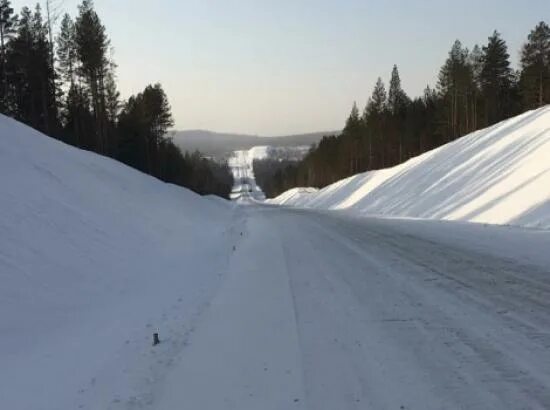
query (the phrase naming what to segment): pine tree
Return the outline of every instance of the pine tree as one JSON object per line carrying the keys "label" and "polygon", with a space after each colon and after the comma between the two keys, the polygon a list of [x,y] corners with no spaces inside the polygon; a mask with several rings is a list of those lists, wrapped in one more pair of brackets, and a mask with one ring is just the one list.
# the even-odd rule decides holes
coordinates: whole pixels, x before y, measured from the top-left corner
{"label": "pine tree", "polygon": [[51,0],[45,0],[46,10],[46,24],[48,36],[48,40],[50,47],[50,63],[52,67],[55,66],[54,36],[53,31],[53,27],[58,18],[60,14],[58,12],[59,8],[55,1]]}
{"label": "pine tree", "polygon": [[121,107],[120,98],[120,93],[117,89],[116,82],[116,77],[115,73],[116,65],[113,63],[111,63],[106,75],[105,85],[106,111],[108,122],[115,125]]}
{"label": "pine tree", "polygon": [[373,91],[371,101],[372,99],[372,108],[376,113],[381,114],[386,109],[387,103],[387,95],[385,87],[383,82],[380,76],[377,80],[375,87]]}
{"label": "pine tree", "polygon": [[166,95],[160,84],[147,86],[143,92],[129,99],[120,113],[118,121],[118,128],[121,135],[118,150],[120,157],[123,161],[145,172],[158,176],[160,172],[159,155],[159,149],[167,131],[173,124],[171,109]]}
{"label": "pine tree", "polygon": [[57,37],[57,55],[58,67],[61,78],[69,87],[74,85],[76,80],[77,60],[78,58],[76,46],[75,29],[74,23],[69,14],[65,14],[62,19],[60,27],[60,31]]}
{"label": "pine tree", "polygon": [[29,68],[32,64],[32,51],[33,47],[31,23],[32,13],[28,7],[23,7],[19,16],[16,32],[12,39],[9,43],[6,52],[6,74],[9,80],[6,84],[6,94],[10,96],[9,108],[10,114],[17,119],[30,124],[31,122],[31,111],[29,108],[31,105],[31,82],[29,76]]}
{"label": "pine tree", "polygon": [[149,126],[149,131],[154,142],[155,143],[166,134],[167,130],[174,124],[170,105],[166,94],[161,85],[158,83],[154,85],[146,87],[143,93],[143,98],[147,113],[147,118]]}
{"label": "pine tree", "polygon": [[406,94],[403,90],[401,86],[401,82],[398,70],[397,65],[394,65],[391,75],[390,86],[388,96],[388,107],[390,111],[393,115],[397,115],[405,109],[409,99]]}
{"label": "pine tree", "polygon": [[365,125],[368,142],[369,159],[368,164],[368,169],[374,169],[385,166],[385,157],[383,143],[384,126],[387,109],[387,93],[382,79],[379,76],[373,90],[372,95],[369,99],[363,116]]}
{"label": "pine tree", "polygon": [[471,104],[471,97],[474,86],[472,69],[468,63],[468,50],[463,48],[460,41],[456,39],[449,53],[448,57],[439,74],[437,88],[444,102],[442,114],[444,120],[445,128],[441,130],[442,134],[446,136],[447,141],[454,140],[470,130],[470,124],[469,107]]}
{"label": "pine tree", "polygon": [[360,143],[362,131],[362,124],[356,102],[354,101],[351,112],[346,122],[342,135],[346,142],[345,145],[345,152],[344,154],[345,158],[342,158],[342,164],[346,173],[353,174],[359,171],[362,157],[360,147]]}
{"label": "pine tree", "polygon": [[391,73],[390,86],[388,96],[388,105],[389,111],[392,116],[392,125],[390,132],[391,136],[390,137],[397,141],[398,146],[397,150],[398,162],[402,161],[404,157],[404,142],[406,109],[410,101],[408,97],[401,87],[401,82],[398,70],[397,65],[394,65]]}
{"label": "pine tree", "polygon": [[14,10],[11,6],[10,0],[0,0],[0,112],[9,112],[8,105],[7,73],[6,46],[8,39],[11,38],[16,31],[17,21],[17,17],[14,13]]}
{"label": "pine tree", "polygon": [[38,87],[37,93],[39,93],[40,106],[38,110],[40,113],[41,121],[43,125],[38,127],[47,134],[53,135],[58,128],[56,99],[57,89],[56,91],[55,72],[51,55],[51,47],[48,40],[48,32],[47,25],[44,23],[40,5],[37,4],[33,18],[33,28],[34,58],[33,65],[30,69],[36,78],[36,83]]}
{"label": "pine tree", "polygon": [[76,36],[74,23],[69,14],[65,14],[61,20],[60,31],[56,38],[57,46],[57,69],[60,78],[66,91],[66,97],[62,102],[61,108],[63,121],[65,128],[65,139],[74,145],[81,146],[82,134],[83,130],[79,124],[81,120],[80,115],[88,116],[87,111],[82,105],[85,101],[81,98],[82,90],[78,83],[77,85],[78,58],[75,35]]}
{"label": "pine tree", "polygon": [[105,32],[105,29],[93,7],[93,2],[90,0],[84,0],[79,7],[79,14],[75,23],[75,37],[76,49],[79,61],[79,68],[80,74],[88,88],[91,95],[92,110],[94,114],[95,124],[96,143],[97,151],[101,153],[107,153],[107,127],[105,95],[105,78],[108,67],[107,53],[109,46],[109,41]]}
{"label": "pine tree", "polygon": [[506,44],[497,31],[494,31],[493,35],[490,37],[487,45],[483,47],[483,65],[480,77],[485,106],[486,124],[491,125],[506,118],[512,114],[513,108],[512,96],[513,92],[513,76]]}
{"label": "pine tree", "polygon": [[346,122],[345,128],[343,129],[352,131],[354,129],[358,127],[360,121],[359,116],[359,111],[356,102],[354,102],[352,108],[351,112]]}
{"label": "pine tree", "polygon": [[90,150],[94,150],[96,146],[96,136],[94,130],[94,119],[93,114],[90,110],[90,101],[87,93],[77,83],[73,83],[67,92],[64,107],[64,113],[63,117],[65,130],[65,140],[75,146]]}
{"label": "pine tree", "polygon": [[468,131],[474,130],[478,129],[479,119],[479,112],[481,89],[481,74],[483,67],[483,53],[480,47],[476,44],[468,56],[468,63],[471,69],[473,83],[472,84],[472,99],[470,117],[471,115],[471,127]]}
{"label": "pine tree", "polygon": [[110,57],[108,61],[108,66],[105,73],[104,86],[104,90],[106,125],[106,154],[110,156],[116,157],[117,154],[118,138],[116,131],[116,122],[121,108],[120,93],[117,88],[116,81],[116,65]]}
{"label": "pine tree", "polygon": [[529,35],[527,43],[523,46],[521,54],[521,67],[522,69],[520,82],[522,95],[526,108],[534,108],[539,107],[550,102],[550,28],[545,22],[540,22]]}

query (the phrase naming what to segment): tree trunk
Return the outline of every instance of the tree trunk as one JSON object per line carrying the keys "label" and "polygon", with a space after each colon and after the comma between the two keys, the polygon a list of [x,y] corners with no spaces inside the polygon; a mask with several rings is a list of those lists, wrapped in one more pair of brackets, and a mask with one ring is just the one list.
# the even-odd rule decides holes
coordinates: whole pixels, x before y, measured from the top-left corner
{"label": "tree trunk", "polygon": [[538,106],[541,107],[542,107],[544,103],[543,96],[543,74],[542,69],[539,74],[539,99]]}

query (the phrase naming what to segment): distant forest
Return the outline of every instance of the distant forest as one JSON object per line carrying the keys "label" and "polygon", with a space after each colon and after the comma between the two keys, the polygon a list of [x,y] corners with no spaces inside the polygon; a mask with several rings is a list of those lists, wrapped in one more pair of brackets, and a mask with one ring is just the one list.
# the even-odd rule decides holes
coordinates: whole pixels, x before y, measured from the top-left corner
{"label": "distant forest", "polygon": [[438,80],[435,90],[428,85],[423,96],[412,99],[403,91],[397,66],[393,66],[388,92],[382,79],[378,78],[371,96],[362,111],[354,104],[341,135],[325,136],[317,146],[313,147],[305,158],[300,163],[287,163],[271,168],[259,161],[255,165],[259,184],[270,198],[294,187],[301,186],[323,187],[343,178],[362,172],[390,167],[470,133],[521,113],[550,103],[550,27],[542,21],[529,34],[521,50],[520,70],[516,71],[512,69],[506,43],[497,30],[490,36],[486,45],[481,47],[476,45],[470,50],[457,41],[453,44],[446,60],[439,72]]}
{"label": "distant forest", "polygon": [[18,15],[11,6],[9,0],[0,0],[0,112],[68,144],[113,158],[164,181],[189,188],[200,194],[216,194],[227,198],[234,180],[226,164],[219,164],[204,158],[199,152],[183,154],[167,135],[168,129],[173,126],[171,108],[166,95],[160,84],[149,85],[140,93],[122,102],[116,83],[116,67],[109,38],[91,0],[84,0],[79,6],[75,20],[68,13],[61,17],[59,33],[52,33],[53,20],[50,2],[46,0],[46,13],[38,5],[32,10],[25,6]]}

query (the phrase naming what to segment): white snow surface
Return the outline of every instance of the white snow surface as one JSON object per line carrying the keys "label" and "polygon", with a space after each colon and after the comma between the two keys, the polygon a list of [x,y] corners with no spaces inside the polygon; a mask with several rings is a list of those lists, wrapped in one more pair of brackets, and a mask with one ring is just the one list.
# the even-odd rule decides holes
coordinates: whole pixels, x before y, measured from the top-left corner
{"label": "white snow surface", "polygon": [[[217,287],[229,254],[229,204],[200,197],[187,190],[161,182],[110,159],[71,147],[41,134],[6,117],[0,117],[0,362],[3,370],[0,374],[0,408],[15,410],[109,408],[126,403],[145,404],[149,399],[149,387],[183,342],[182,335],[189,331],[194,320]],[[158,328],[165,345],[158,351],[151,349],[152,333]]]}
{"label": "white snow surface", "polygon": [[359,174],[337,182],[317,192],[300,189],[291,190],[268,202],[275,204],[321,209],[346,210],[359,215],[378,215],[415,218],[464,221],[495,224],[506,224],[531,227],[550,228],[550,126],[550,105],[507,120],[486,129],[475,132],[392,168]]}
{"label": "white snow surface", "polygon": [[[182,188],[168,185],[109,159],[62,144],[0,116],[0,365],[0,408],[12,410],[165,410],[184,409],[217,410],[481,409],[486,410],[549,409],[550,400],[550,231],[445,221],[363,217],[322,210],[263,205],[247,197],[238,205],[213,198],[202,198]],[[153,332],[159,331],[161,344],[151,347]],[[517,149],[529,151],[519,143]]]}
{"label": "white snow surface", "polygon": [[240,237],[221,288],[204,317],[163,382],[153,408],[163,410],[179,408],[253,410],[306,409],[310,410],[447,409],[547,409],[550,405],[550,279],[549,262],[550,232],[449,222],[367,218],[359,218],[323,211],[252,205],[238,207]]}

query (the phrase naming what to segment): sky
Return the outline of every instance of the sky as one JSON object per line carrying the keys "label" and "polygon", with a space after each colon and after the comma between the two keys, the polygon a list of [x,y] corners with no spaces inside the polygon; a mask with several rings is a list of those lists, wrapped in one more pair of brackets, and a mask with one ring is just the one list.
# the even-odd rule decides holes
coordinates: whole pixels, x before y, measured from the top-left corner
{"label": "sky", "polygon": [[[420,95],[427,84],[435,86],[437,74],[456,38],[470,48],[475,44],[485,44],[489,35],[497,28],[508,44],[512,62],[517,66],[519,51],[529,32],[542,19],[550,24],[550,2],[546,0],[350,0],[95,0],[94,4],[112,42],[120,90],[124,98],[141,91],[147,84],[160,82],[168,95],[177,129],[202,129],[272,136],[341,129],[354,101],[363,108],[379,75],[387,84],[393,65],[398,64],[403,87],[411,97]],[[76,16],[78,0],[50,0],[72,16]],[[33,4],[32,0],[11,0],[15,8]]]}

